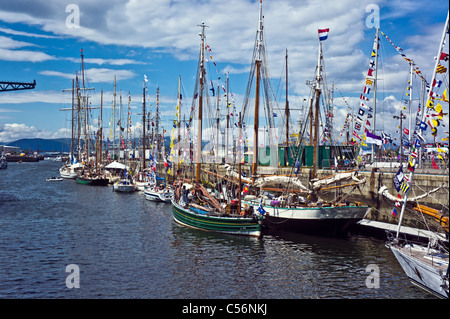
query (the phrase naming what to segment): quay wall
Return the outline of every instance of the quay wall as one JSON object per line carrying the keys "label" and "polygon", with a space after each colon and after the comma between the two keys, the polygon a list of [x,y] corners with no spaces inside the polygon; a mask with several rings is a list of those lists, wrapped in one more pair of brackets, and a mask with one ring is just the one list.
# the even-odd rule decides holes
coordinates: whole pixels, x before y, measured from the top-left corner
{"label": "quay wall", "polygon": [[[390,194],[396,197],[397,192],[394,186],[393,181],[396,171],[379,168],[369,169],[363,170],[357,170],[359,178],[365,177],[366,182],[353,191],[347,198],[351,201],[358,201],[372,208],[366,218],[378,221],[396,224],[398,220],[394,218],[392,214],[395,203],[387,199],[378,193],[379,189],[383,186],[386,186]],[[416,197],[439,187],[444,186],[436,192],[425,198],[420,200],[420,204],[438,209],[442,209],[442,205],[449,207],[449,174],[433,174],[425,171],[415,173],[413,180],[413,185],[408,194],[409,197]],[[258,169],[258,174],[267,174],[288,175],[292,173],[292,167],[280,167],[276,168],[260,166]],[[308,187],[311,176],[311,168],[301,168],[297,175],[303,184]],[[202,169],[212,171],[222,176],[226,175],[226,171],[223,165],[202,164]],[[194,176],[195,166],[181,165],[181,176],[188,178]],[[417,216],[409,216],[405,213],[404,220],[405,224],[418,227],[415,222]],[[318,178],[324,177],[333,174],[335,171],[328,169],[320,169],[318,172]],[[251,177],[251,165],[246,164],[241,166],[241,171],[245,173],[247,177]],[[202,180],[207,180],[213,183],[218,179],[214,176],[202,172]],[[321,193],[324,199],[329,199],[335,196],[335,190]],[[168,177],[169,182],[173,181],[176,177],[176,173]],[[351,191],[353,187],[348,187],[344,191]],[[401,209],[397,209],[399,214]],[[342,169],[338,172],[344,172]]]}

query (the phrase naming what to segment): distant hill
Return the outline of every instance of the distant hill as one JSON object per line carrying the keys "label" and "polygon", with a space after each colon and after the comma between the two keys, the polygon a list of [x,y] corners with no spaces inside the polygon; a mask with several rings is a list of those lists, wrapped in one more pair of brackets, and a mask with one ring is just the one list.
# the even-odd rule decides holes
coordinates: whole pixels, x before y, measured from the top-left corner
{"label": "distant hill", "polygon": [[[39,151],[40,153],[45,152],[70,152],[71,142],[70,138],[49,139],[35,138],[29,138],[25,139],[21,139],[11,142],[3,144],[7,146],[12,146],[19,147],[23,151]],[[170,144],[170,137],[166,136],[165,139],[165,146],[168,148]],[[136,145],[140,142],[136,139]],[[107,146],[105,141],[104,146],[105,147]],[[116,144],[119,145],[117,140]]]}
{"label": "distant hill", "polygon": [[70,147],[71,139],[69,138],[50,139],[34,138],[28,138],[24,139],[20,139],[16,141],[5,143],[5,145],[18,147],[22,150],[45,152],[70,152]]}

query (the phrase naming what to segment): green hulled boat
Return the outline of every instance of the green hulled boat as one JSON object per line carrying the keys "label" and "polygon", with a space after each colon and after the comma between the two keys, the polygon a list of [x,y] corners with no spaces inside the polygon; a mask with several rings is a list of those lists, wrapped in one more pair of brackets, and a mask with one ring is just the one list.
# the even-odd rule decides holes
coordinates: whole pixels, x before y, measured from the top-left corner
{"label": "green hulled boat", "polygon": [[189,204],[183,206],[172,199],[172,211],[174,220],[179,224],[193,228],[214,232],[246,236],[261,237],[262,216],[243,217],[236,215],[232,215],[225,213],[220,214],[212,211],[203,210]]}
{"label": "green hulled boat", "polygon": [[76,182],[80,184],[83,184],[88,185],[92,184],[92,179],[88,178],[84,178],[84,177],[79,176],[76,178]]}
{"label": "green hulled boat", "polygon": [[107,186],[108,184],[108,179],[100,177],[94,177],[78,176],[76,179],[77,183],[82,184],[96,186]]}

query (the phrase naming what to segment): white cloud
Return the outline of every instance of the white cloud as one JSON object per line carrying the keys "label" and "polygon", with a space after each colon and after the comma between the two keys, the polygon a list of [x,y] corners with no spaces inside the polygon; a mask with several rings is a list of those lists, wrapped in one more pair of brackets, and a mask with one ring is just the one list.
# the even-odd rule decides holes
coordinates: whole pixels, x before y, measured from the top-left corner
{"label": "white cloud", "polygon": [[27,125],[22,123],[13,123],[9,124],[3,124],[0,127],[0,141],[5,142],[9,142],[24,138],[40,138],[51,139],[58,138],[67,137],[71,134],[68,129],[62,128],[55,132],[50,132],[44,129],[44,130],[37,129],[36,127]]}
{"label": "white cloud", "polygon": [[[118,70],[103,68],[92,68],[84,70],[88,81],[93,83],[106,82],[112,82],[115,75],[117,80],[124,80],[135,77],[137,75],[133,71],[127,70]],[[55,76],[62,77],[68,79],[73,79],[75,74],[61,72],[59,71],[45,70],[45,71],[38,72],[43,75],[51,76]]]}
{"label": "white cloud", "polygon": [[[145,62],[129,59],[113,59],[93,58],[84,58],[83,61],[87,64],[96,64],[101,65],[106,64],[113,65],[117,65],[138,64],[145,64]],[[76,63],[81,63],[81,59],[79,58],[64,58],[67,60]]]}
{"label": "white cloud", "polygon": [[26,32],[19,31],[7,28],[0,27],[0,32],[6,33],[8,34],[24,36],[31,37],[40,38],[53,39],[60,38],[56,36],[47,35],[43,34],[38,34],[34,33]]}
{"label": "white cloud", "polygon": [[67,102],[62,92],[52,91],[27,90],[26,90],[25,91],[9,92],[5,92],[1,94],[0,104],[11,104],[32,103],[36,102],[49,103],[65,103]]}
{"label": "white cloud", "polygon": [[40,62],[49,60],[53,60],[56,58],[45,53],[37,51],[23,50],[13,50],[1,49],[0,47],[0,60],[9,61],[19,61]]}

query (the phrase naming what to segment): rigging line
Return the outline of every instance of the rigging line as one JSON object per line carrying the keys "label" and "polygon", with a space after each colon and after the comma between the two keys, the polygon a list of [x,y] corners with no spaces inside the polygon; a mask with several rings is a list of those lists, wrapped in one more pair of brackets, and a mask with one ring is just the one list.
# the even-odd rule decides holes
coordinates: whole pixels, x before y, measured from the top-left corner
{"label": "rigging line", "polygon": [[[430,197],[436,201],[446,209],[449,210],[449,207],[444,205],[440,200],[439,202],[439,199],[434,197],[432,194],[429,194]],[[425,193],[427,193],[427,191],[421,187],[419,186],[421,185],[416,184],[415,186],[419,189]]]}

